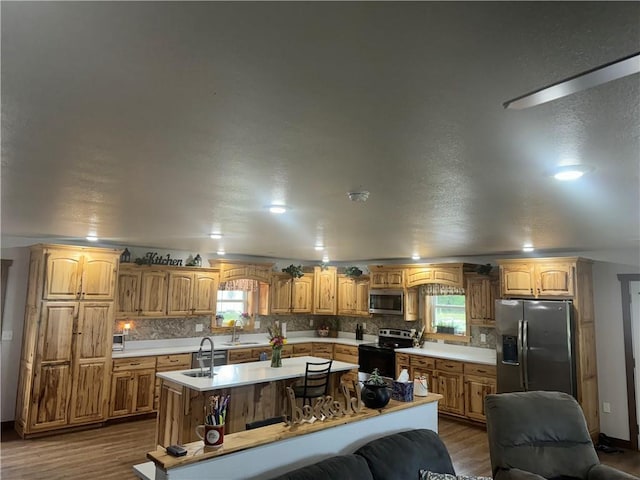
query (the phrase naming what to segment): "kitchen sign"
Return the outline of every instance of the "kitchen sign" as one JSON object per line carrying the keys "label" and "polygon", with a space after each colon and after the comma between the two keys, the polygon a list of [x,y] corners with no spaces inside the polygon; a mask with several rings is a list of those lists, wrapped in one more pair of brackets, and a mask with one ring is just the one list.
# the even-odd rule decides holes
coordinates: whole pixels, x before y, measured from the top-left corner
{"label": "kitchen sign", "polygon": [[170,254],[168,254],[164,257],[160,255],[156,252],[147,252],[144,258],[136,258],[135,263],[139,265],[159,265],[182,266],[182,259],[171,259]]}

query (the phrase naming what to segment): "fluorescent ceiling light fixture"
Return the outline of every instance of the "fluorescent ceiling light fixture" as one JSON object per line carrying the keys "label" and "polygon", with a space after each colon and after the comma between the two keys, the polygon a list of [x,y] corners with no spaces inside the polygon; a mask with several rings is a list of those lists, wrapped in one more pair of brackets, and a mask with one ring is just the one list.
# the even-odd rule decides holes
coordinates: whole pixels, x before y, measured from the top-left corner
{"label": "fluorescent ceiling light fixture", "polygon": [[268,206],[269,211],[274,214],[281,214],[285,213],[288,209],[285,205],[277,205],[273,204]]}
{"label": "fluorescent ceiling light fixture", "polygon": [[633,74],[640,73],[640,51],[633,54],[595,68],[589,70],[516,98],[503,103],[504,108],[511,109],[523,109],[539,105],[584,90]]}
{"label": "fluorescent ceiling light fixture", "polygon": [[220,239],[222,238],[222,234],[220,233],[211,233],[210,236],[211,239]]}
{"label": "fluorescent ceiling light fixture", "polygon": [[320,251],[324,250],[324,246],[321,244],[316,244],[314,247],[314,248],[316,251]]}
{"label": "fluorescent ceiling light fixture", "polygon": [[90,235],[87,235],[86,239],[91,242],[96,242],[98,241],[98,237],[97,236],[93,234],[88,234]]}
{"label": "fluorescent ceiling light fixture", "polygon": [[419,254],[413,254],[411,258],[413,259],[411,260],[420,260],[420,258],[421,258]]}
{"label": "fluorescent ceiling light fixture", "polygon": [[534,245],[529,244],[525,244],[524,246],[523,244],[522,251],[525,252],[532,252],[535,250],[533,246]]}
{"label": "fluorescent ceiling light fixture", "polygon": [[226,254],[225,250],[221,249],[217,251],[216,254],[220,256],[224,256]]}
{"label": "fluorescent ceiling light fixture", "polygon": [[550,174],[557,180],[563,181],[567,181],[576,180],[580,178],[585,174],[593,170],[594,169],[590,167],[585,165],[563,165],[551,170]]}

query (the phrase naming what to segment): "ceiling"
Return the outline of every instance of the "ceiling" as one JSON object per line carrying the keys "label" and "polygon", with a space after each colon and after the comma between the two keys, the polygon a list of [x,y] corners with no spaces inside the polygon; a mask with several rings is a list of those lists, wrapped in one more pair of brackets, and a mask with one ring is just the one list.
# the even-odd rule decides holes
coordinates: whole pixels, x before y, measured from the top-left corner
{"label": "ceiling", "polygon": [[[254,255],[317,261],[326,253],[331,261],[422,258],[514,254],[531,242],[541,255],[569,251],[640,250],[640,76],[636,74],[526,110],[504,110],[503,102],[640,50],[640,2],[281,2],[1,2],[2,171],[2,237],[72,242],[94,232],[104,244],[152,247],[198,252],[211,257],[220,248],[233,255]],[[574,183],[558,182],[546,174],[552,167],[569,163],[587,164],[595,170]],[[277,217],[264,208],[274,202],[285,202],[291,210]],[[350,202],[347,191],[370,191],[367,202]],[[223,239],[211,240],[208,234],[220,231]],[[325,251],[315,251],[314,244],[323,243]]]}

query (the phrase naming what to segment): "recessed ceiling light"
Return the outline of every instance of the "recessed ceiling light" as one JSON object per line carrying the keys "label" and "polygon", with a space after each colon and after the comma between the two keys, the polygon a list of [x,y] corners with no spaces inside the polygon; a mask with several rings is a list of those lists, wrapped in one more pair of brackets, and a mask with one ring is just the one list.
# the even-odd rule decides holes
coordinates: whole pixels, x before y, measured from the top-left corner
{"label": "recessed ceiling light", "polygon": [[222,234],[220,233],[211,233],[210,236],[211,239],[220,239],[222,238]]}
{"label": "recessed ceiling light", "polygon": [[420,258],[421,258],[419,254],[413,254],[411,258],[413,259],[411,260],[420,260]]}
{"label": "recessed ceiling light", "polygon": [[330,260],[328,255],[324,255],[322,258],[322,262],[324,263],[328,263]]}
{"label": "recessed ceiling light", "polygon": [[268,208],[271,213],[276,214],[281,214],[285,213],[288,209],[285,205],[277,205],[273,204],[275,205],[269,205]]}
{"label": "recessed ceiling light", "polygon": [[221,249],[217,251],[216,254],[220,256],[224,256],[226,252],[224,251],[226,250]]}
{"label": "recessed ceiling light", "polygon": [[556,179],[562,181],[567,181],[576,180],[580,178],[585,174],[593,170],[593,168],[585,165],[563,165],[551,170],[550,174]]}
{"label": "recessed ceiling light", "polygon": [[524,246],[523,244],[522,251],[525,252],[533,252],[534,250],[534,249],[533,245],[529,244],[525,244]]}
{"label": "recessed ceiling light", "polygon": [[87,235],[86,239],[91,242],[96,242],[98,241],[98,237],[96,235],[90,234],[91,235]]}
{"label": "recessed ceiling light", "polygon": [[314,247],[314,248],[316,251],[320,251],[324,250],[324,246],[321,244],[316,244]]}
{"label": "recessed ceiling light", "polygon": [[356,202],[366,202],[369,196],[369,191],[363,190],[364,191],[359,191],[347,192],[348,197],[351,201]]}

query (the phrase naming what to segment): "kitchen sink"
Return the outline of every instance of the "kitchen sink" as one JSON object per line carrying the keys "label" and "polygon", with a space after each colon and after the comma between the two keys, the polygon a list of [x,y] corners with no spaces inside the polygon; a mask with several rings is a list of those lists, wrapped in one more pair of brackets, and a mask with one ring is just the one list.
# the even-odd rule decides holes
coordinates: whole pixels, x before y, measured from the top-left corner
{"label": "kitchen sink", "polygon": [[248,345],[255,345],[261,343],[259,342],[244,341],[246,342],[239,341],[241,342],[226,342],[222,343],[222,345],[229,346]]}
{"label": "kitchen sink", "polygon": [[[208,377],[209,375],[209,371],[207,370],[203,370],[201,371],[182,372],[184,373],[182,374],[191,377]],[[214,372],[214,376],[218,374]]]}

